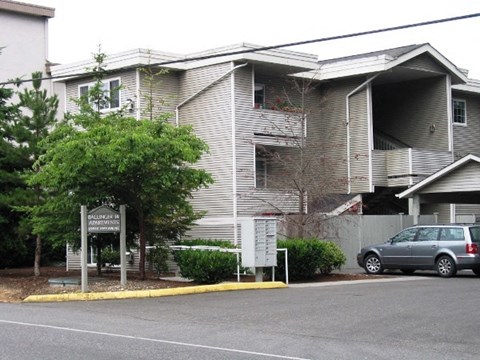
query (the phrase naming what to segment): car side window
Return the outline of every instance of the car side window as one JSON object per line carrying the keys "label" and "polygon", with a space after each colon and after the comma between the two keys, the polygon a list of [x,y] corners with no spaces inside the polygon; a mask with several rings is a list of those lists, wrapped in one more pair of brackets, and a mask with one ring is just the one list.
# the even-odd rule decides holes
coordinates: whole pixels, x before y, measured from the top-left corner
{"label": "car side window", "polygon": [[431,227],[427,227],[425,228],[421,228],[418,230],[418,234],[416,240],[417,241],[437,241],[438,239],[439,232],[439,228]]}
{"label": "car side window", "polygon": [[478,227],[470,227],[470,233],[472,241],[472,242],[479,243],[480,243],[480,227],[476,226]]}
{"label": "car side window", "polygon": [[451,228],[445,227],[447,228],[442,228],[442,231],[440,237],[440,241],[464,241],[465,239],[464,232],[463,228]]}
{"label": "car side window", "polygon": [[396,235],[392,238],[392,243],[396,243],[405,242],[414,241],[414,240],[417,230],[416,228],[410,228],[402,231]]}

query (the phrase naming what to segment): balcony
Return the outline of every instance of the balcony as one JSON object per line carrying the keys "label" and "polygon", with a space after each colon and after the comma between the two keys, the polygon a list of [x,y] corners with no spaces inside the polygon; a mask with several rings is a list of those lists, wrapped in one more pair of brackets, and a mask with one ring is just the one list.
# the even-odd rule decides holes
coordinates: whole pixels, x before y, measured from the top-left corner
{"label": "balcony", "polygon": [[451,152],[445,151],[436,151],[414,148],[403,148],[391,150],[372,150],[373,172],[373,183],[375,186],[394,187],[403,187],[413,185],[448,165],[452,162],[452,156]]}
{"label": "balcony", "polygon": [[254,123],[253,128],[256,143],[266,145],[299,146],[299,142],[301,138],[302,129],[305,137],[306,135],[306,120],[303,114],[293,111],[289,111],[262,109],[254,109],[255,115],[257,118]]}

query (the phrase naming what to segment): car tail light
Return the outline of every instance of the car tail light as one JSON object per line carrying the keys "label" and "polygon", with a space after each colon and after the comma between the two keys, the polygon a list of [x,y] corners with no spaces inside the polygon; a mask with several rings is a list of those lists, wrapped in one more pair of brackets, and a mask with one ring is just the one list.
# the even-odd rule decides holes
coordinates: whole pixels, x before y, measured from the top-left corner
{"label": "car tail light", "polygon": [[478,245],[475,243],[471,243],[473,244],[466,244],[466,253],[469,254],[477,254],[478,252]]}

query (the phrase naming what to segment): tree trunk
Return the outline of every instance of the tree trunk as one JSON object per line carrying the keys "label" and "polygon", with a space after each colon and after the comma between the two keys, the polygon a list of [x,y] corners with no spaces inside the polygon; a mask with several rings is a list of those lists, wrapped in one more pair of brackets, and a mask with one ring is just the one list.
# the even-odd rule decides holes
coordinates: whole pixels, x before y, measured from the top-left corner
{"label": "tree trunk", "polygon": [[39,276],[40,274],[40,270],[41,254],[42,250],[41,249],[42,245],[41,243],[41,239],[40,235],[37,235],[36,238],[35,256],[34,259],[34,276]]}
{"label": "tree trunk", "polygon": [[139,271],[140,278],[143,280],[146,278],[145,272],[146,238],[145,225],[143,209],[139,209],[138,212],[139,224],[140,242]]}

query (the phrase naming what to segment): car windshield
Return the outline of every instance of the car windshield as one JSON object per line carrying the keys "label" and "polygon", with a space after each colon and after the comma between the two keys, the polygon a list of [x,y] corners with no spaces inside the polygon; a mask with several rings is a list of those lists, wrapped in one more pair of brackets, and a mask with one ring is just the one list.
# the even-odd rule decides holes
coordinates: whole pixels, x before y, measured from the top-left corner
{"label": "car windshield", "polygon": [[472,242],[479,243],[480,243],[480,226],[476,226],[474,227],[470,227],[470,234]]}

